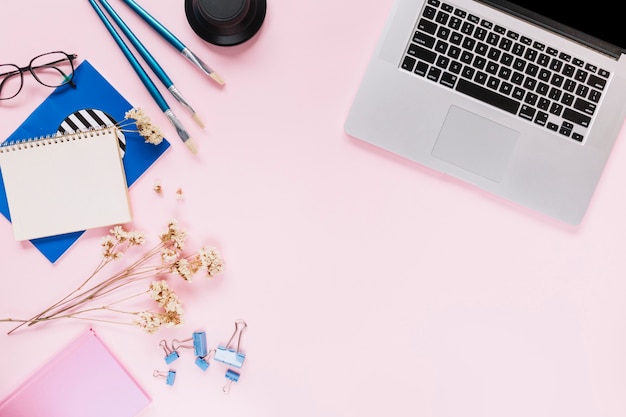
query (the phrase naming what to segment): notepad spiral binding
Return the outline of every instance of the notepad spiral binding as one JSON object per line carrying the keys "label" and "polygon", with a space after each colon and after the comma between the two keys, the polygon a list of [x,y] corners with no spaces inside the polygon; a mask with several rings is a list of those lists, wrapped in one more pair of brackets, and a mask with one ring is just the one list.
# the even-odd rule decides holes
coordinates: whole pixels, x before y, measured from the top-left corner
{"label": "notepad spiral binding", "polygon": [[112,131],[116,131],[118,127],[112,126],[102,126],[98,128],[89,128],[88,130],[64,133],[59,133],[37,137],[17,140],[8,141],[0,144],[0,153],[5,153],[22,150],[23,149],[32,148],[79,140],[104,134],[107,134]]}

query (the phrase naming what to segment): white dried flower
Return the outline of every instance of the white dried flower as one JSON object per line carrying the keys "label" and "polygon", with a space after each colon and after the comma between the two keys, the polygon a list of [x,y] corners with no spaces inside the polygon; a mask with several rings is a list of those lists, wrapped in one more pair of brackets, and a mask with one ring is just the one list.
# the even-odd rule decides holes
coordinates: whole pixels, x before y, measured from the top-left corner
{"label": "white dried flower", "polygon": [[125,120],[134,120],[134,124],[136,125],[137,131],[145,140],[145,142],[158,145],[162,142],[164,138],[162,133],[158,126],[154,125],[150,119],[141,108],[133,108],[125,113]]}
{"label": "white dried flower", "polygon": [[[139,232],[126,230],[123,226],[112,226],[109,234],[101,239],[100,243],[104,258],[82,284],[56,303],[29,319],[0,318],[0,322],[20,323],[9,334],[25,325],[31,326],[41,322],[66,318],[99,320],[94,316],[97,311],[104,311],[108,314],[117,313],[123,316],[131,315],[133,319],[121,323],[134,325],[154,334],[162,326],[170,327],[183,325],[183,303],[175,292],[162,277],[168,274],[176,274],[189,283],[198,271],[206,270],[208,277],[213,276],[222,270],[224,264],[217,249],[203,247],[195,253],[183,255],[186,233],[174,219],[168,223],[166,232],[158,235],[159,239],[155,246],[149,249],[122,269],[103,279],[96,279],[108,264],[129,252],[131,248],[145,243],[144,235]],[[148,295],[158,306],[156,311],[138,310],[129,302],[136,297]],[[129,289],[150,278],[148,290],[144,287],[135,292],[119,294],[118,290],[128,286]],[[114,322],[107,316],[103,321]]]}
{"label": "white dried flower", "polygon": [[220,253],[214,248],[210,248],[202,247],[198,252],[198,256],[201,262],[202,268],[206,270],[209,277],[213,277],[219,273],[223,270],[223,261]]}

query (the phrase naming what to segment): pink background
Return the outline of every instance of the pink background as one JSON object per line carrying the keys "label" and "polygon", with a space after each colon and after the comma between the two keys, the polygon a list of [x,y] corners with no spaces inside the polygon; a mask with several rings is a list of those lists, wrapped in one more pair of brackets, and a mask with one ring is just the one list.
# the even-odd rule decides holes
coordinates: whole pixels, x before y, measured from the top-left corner
{"label": "pink background", "polygon": [[[109,1],[164,67],[207,124],[205,131],[195,126],[182,108],[165,96],[198,145],[199,156],[191,155],[156,106],[86,0],[6,2],[1,6],[0,61],[24,65],[39,53],[61,49],[90,61],[130,102],[145,109],[171,140],[172,148],[130,189],[136,227],[154,237],[174,217],[188,230],[194,243],[217,245],[227,263],[224,274],[210,282],[198,279],[184,294],[186,326],[149,335],[136,328],[98,323],[93,327],[154,399],[139,417],[195,416],[357,416],[408,415],[428,417],[489,417],[514,416],[623,417],[626,413],[626,313],[625,292],[626,204],[623,181],[626,176],[626,150],[622,137],[617,143],[585,219],[579,227],[566,226],[346,136],[342,124],[393,1],[389,0],[269,0],[266,22],[254,40],[231,49],[212,46],[195,35],[186,22],[182,0],[144,0],[139,2],[227,80],[223,89],[211,82],[145,25],[119,0]],[[28,243],[14,242],[9,221],[0,220],[0,316],[27,316],[64,294],[94,268],[100,257],[99,241],[107,230],[90,230],[53,266]],[[206,330],[210,345],[227,342],[239,317],[249,324],[241,340],[246,359],[240,379],[226,396],[222,391],[225,367],[215,364],[204,374],[197,370],[189,353],[177,361],[178,379],[173,388],[151,375],[155,368],[165,368],[158,340],[189,337],[193,330]],[[9,336],[0,331],[0,398],[9,392],[90,324],[67,320]],[[23,92],[15,100],[0,103],[0,137],[7,137],[51,91],[28,78]],[[152,190],[158,181],[164,187],[162,196]],[[181,188],[185,197],[176,199],[175,189]]]}

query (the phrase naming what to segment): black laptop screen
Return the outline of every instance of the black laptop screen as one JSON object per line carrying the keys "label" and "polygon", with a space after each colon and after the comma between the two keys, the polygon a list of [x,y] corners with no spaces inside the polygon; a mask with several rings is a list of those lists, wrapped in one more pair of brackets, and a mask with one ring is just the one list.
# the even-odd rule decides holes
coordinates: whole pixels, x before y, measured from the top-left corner
{"label": "black laptop screen", "polygon": [[610,11],[600,5],[595,7],[594,2],[585,2],[576,4],[570,1],[556,0],[478,0],[499,8],[503,8],[543,26],[552,27],[554,22],[558,23],[557,32],[577,39],[590,46],[594,46],[606,52],[616,55],[626,50],[626,31],[622,30],[624,19],[623,14]]}

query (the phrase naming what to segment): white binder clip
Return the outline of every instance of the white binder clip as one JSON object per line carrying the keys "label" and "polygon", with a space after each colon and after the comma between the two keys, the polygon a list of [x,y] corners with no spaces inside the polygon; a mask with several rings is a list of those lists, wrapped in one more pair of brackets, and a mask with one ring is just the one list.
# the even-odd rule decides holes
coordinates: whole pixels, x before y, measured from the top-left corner
{"label": "white binder clip", "polygon": [[[240,351],[241,339],[243,331],[247,325],[243,320],[240,319],[235,322],[235,330],[226,346],[218,346],[215,352],[214,358],[215,360],[237,368],[241,368],[245,358],[245,354]],[[232,340],[238,335],[238,339],[236,348],[231,347]]]}

